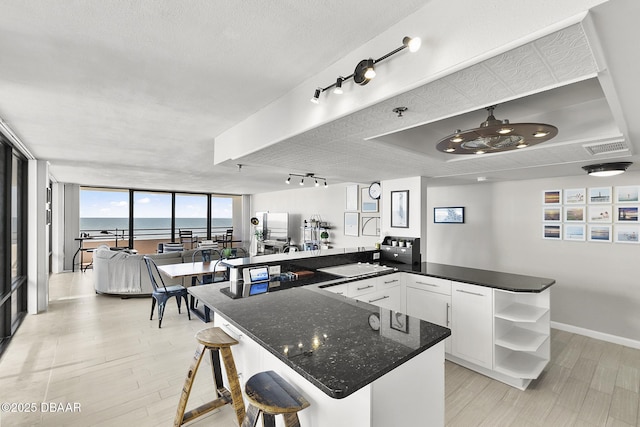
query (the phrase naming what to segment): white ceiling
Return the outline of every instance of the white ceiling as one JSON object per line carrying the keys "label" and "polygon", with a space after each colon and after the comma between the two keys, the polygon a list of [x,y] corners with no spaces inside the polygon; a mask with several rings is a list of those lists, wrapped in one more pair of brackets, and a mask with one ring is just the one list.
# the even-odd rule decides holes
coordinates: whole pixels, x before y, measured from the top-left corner
{"label": "white ceiling", "polygon": [[[599,45],[595,44],[589,29],[577,24],[468,68],[253,153],[213,166],[213,139],[279,98],[324,67],[335,62],[429,2],[421,1],[328,1],[228,2],[159,0],[130,2],[108,1],[29,0],[20,2],[0,0],[0,116],[36,158],[49,161],[51,173],[57,181],[91,185],[146,189],[232,193],[253,193],[282,190],[287,172],[313,172],[328,179],[329,183],[370,181],[420,175],[430,177],[434,185],[475,182],[479,175],[495,180],[578,175],[582,165],[620,159],[633,162],[640,151],[640,126],[632,120],[639,107],[637,74],[640,63],[636,49],[620,49],[629,40],[637,40],[640,32],[630,18],[640,13],[638,3],[627,0],[604,4],[592,14]],[[437,141],[457,129],[474,128],[486,119],[485,105],[499,104],[494,116],[514,122],[540,121],[556,125],[560,131],[556,139],[524,151],[481,156],[450,156],[434,150]],[[593,156],[582,145],[621,142],[626,151]],[[390,110],[403,105],[409,109],[401,119]]]}

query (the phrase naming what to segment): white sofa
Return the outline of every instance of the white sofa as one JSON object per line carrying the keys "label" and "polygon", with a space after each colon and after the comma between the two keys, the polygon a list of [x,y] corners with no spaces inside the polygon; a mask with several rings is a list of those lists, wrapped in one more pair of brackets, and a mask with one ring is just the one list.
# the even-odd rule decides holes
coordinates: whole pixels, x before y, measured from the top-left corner
{"label": "white sofa", "polygon": [[[122,251],[112,251],[105,245],[97,247],[93,254],[94,286],[97,293],[133,296],[138,295],[151,295],[153,290],[145,263],[141,254],[133,254]],[[192,262],[194,253],[197,249],[178,252],[172,252],[148,255],[159,265],[175,264],[185,262]],[[163,274],[163,279],[166,285],[179,284],[190,285],[191,281],[183,283],[183,279],[172,279]],[[201,261],[200,254],[196,254],[196,261]],[[213,253],[212,260],[217,258],[217,254]]]}

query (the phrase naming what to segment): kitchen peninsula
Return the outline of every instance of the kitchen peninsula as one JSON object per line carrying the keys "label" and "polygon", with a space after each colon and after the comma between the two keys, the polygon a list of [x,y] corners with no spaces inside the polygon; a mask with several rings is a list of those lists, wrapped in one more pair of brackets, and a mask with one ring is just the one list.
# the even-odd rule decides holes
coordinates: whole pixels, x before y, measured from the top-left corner
{"label": "kitchen peninsula", "polygon": [[[234,351],[242,382],[257,372],[273,368],[307,396],[313,406],[300,413],[304,425],[444,425],[444,354],[446,348],[447,358],[522,389],[547,366],[549,346],[549,288],[554,280],[429,263],[416,266],[387,268],[371,265],[378,252],[361,248],[356,250],[274,255],[227,261],[237,285],[245,275],[242,270],[278,265],[283,271],[301,269],[312,275],[302,275],[301,283],[284,282],[263,294],[230,293],[232,282],[193,287],[188,291],[215,312],[214,323],[241,341]],[[356,277],[332,276],[329,271],[370,271]]]}

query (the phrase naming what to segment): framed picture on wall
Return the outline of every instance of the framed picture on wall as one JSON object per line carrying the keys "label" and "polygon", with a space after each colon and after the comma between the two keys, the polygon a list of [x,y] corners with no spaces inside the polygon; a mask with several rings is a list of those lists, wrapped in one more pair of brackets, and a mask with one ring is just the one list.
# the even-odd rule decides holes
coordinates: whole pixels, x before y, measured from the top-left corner
{"label": "framed picture on wall", "polygon": [[359,236],[359,213],[355,212],[344,212],[344,234],[348,236]]}
{"label": "framed picture on wall", "polygon": [[612,242],[611,229],[611,225],[589,225],[589,233],[588,240],[595,242]]}
{"label": "framed picture on wall", "polygon": [[584,204],[586,197],[586,188],[578,188],[576,189],[568,189],[564,190],[564,204]]}
{"label": "framed picture on wall", "polygon": [[358,185],[347,185],[345,191],[346,195],[345,206],[346,211],[358,211]]}
{"label": "framed picture on wall", "polygon": [[639,194],[639,189],[640,187],[636,186],[623,186],[621,187],[616,187],[616,203],[640,203]]}
{"label": "framed picture on wall", "polygon": [[611,218],[613,214],[613,207],[610,205],[603,205],[601,206],[589,206],[588,213],[588,222],[611,223]]}
{"label": "framed picture on wall", "polygon": [[543,238],[546,239],[557,240],[561,240],[562,236],[562,224],[543,224]]}
{"label": "framed picture on wall", "polygon": [[564,209],[564,218],[565,222],[585,222],[585,206],[566,206]]}
{"label": "framed picture on wall", "polygon": [[464,207],[434,207],[434,223],[464,223],[465,219],[464,212]]}
{"label": "framed picture on wall", "polygon": [[566,224],[564,227],[564,240],[577,241],[585,241],[586,239],[585,228],[585,224]]}
{"label": "framed picture on wall", "polygon": [[401,191],[391,191],[391,227],[400,228],[409,228],[409,190],[403,190]]}
{"label": "framed picture on wall", "polygon": [[361,236],[380,236],[380,217],[367,216],[363,215],[361,218]]}
{"label": "framed picture on wall", "polygon": [[552,207],[548,206],[544,206],[542,212],[542,220],[546,222],[560,222],[562,219],[562,206],[554,206]]}
{"label": "framed picture on wall", "polygon": [[591,204],[603,204],[612,203],[612,187],[597,187],[593,188],[589,188],[589,192],[588,201]]}
{"label": "framed picture on wall", "polygon": [[616,225],[614,228],[614,241],[617,243],[623,243],[640,244],[640,225],[624,225]]}
{"label": "framed picture on wall", "polygon": [[366,213],[378,213],[378,200],[371,198],[369,194],[369,189],[370,188],[366,187],[361,189],[361,197],[360,195],[361,203],[361,212]]}
{"label": "framed picture on wall", "polygon": [[562,190],[557,189],[559,190],[547,190],[543,191],[543,204],[548,205],[558,205],[562,204]]}
{"label": "framed picture on wall", "polygon": [[633,223],[637,223],[639,218],[638,217],[639,206],[616,206],[616,222]]}

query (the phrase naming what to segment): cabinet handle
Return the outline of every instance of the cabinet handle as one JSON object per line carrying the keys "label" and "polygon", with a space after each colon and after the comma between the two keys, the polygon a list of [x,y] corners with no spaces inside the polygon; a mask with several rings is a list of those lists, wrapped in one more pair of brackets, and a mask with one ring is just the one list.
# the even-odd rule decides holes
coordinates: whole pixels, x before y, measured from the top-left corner
{"label": "cabinet handle", "polygon": [[384,296],[380,297],[380,298],[369,300],[367,301],[370,303],[382,300],[390,297],[387,295]]}
{"label": "cabinet handle", "polygon": [[416,281],[416,284],[425,285],[433,287],[439,287],[438,285],[430,283]]}
{"label": "cabinet handle", "polygon": [[459,292],[473,295],[483,297],[486,295],[480,293],[472,292],[459,289],[456,289],[457,292]]}
{"label": "cabinet handle", "polygon": [[446,326],[449,326],[450,323],[449,318],[449,314],[450,304],[448,303],[446,303]]}
{"label": "cabinet handle", "polygon": [[372,288],[375,286],[371,285],[366,285],[368,286],[361,287],[357,287],[357,290],[362,290],[370,288]]}
{"label": "cabinet handle", "polygon": [[239,340],[242,339],[243,334],[239,332],[234,331],[234,328],[228,323],[223,323],[223,326],[229,330],[227,331],[238,336],[236,338],[234,338]]}
{"label": "cabinet handle", "polygon": [[398,279],[394,279],[396,280],[385,281],[384,284],[388,284],[398,282]]}

